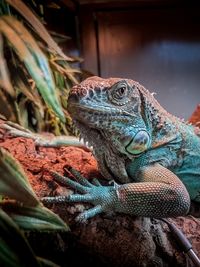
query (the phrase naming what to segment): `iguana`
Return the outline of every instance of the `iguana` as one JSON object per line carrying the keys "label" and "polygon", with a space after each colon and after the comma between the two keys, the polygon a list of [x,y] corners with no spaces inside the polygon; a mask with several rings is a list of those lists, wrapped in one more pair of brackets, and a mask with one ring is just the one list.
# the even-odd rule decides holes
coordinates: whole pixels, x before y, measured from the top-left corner
{"label": "iguana", "polygon": [[66,177],[54,175],[60,180],[80,193],[68,196],[44,197],[43,202],[89,202],[95,206],[83,212],[78,216],[78,220],[84,221],[100,213],[112,211],[140,216],[157,218],[177,216],[187,214],[192,200],[200,203],[200,129],[188,124],[167,112],[156,100],[150,92],[137,82],[129,79],[112,78],[104,79],[95,76],[89,78],[72,88],[68,102],[68,109],[81,136],[93,147],[93,151],[98,163],[99,169],[104,178],[114,182],[103,186],[97,181],[91,183],[76,173],[78,181],[74,181]]}
{"label": "iguana", "polygon": [[150,92],[137,82],[129,79],[112,78],[104,79],[97,77],[91,77],[72,88],[68,103],[69,111],[81,135],[92,146],[101,173],[106,179],[115,181],[114,183],[105,186],[98,183],[92,184],[80,177],[77,183],[65,177],[59,179],[65,179],[65,183],[80,192],[82,194],[73,194],[67,197],[59,196],[54,198],[46,197],[45,202],[89,202],[95,206],[77,216],[79,220],[85,220],[99,213],[113,211],[147,217],[167,217],[183,215],[187,213],[190,207],[190,200],[200,202],[200,130],[170,114],[159,104]]}

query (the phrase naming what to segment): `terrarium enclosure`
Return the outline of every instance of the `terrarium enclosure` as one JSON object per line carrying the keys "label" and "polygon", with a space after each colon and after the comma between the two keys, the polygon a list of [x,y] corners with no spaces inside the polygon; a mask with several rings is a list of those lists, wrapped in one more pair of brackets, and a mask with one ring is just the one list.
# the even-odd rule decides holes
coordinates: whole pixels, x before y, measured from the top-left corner
{"label": "terrarium enclosure", "polygon": [[[164,108],[171,113],[188,121],[195,126],[200,127],[200,74],[200,14],[197,1],[161,0],[45,0],[0,0],[0,7],[0,220],[0,266],[58,266],[63,267],[83,266],[152,266],[196,266],[176,241],[165,222],[158,219],[137,217],[120,214],[101,214],[85,222],[77,222],[75,218],[82,211],[91,207],[90,204],[43,204],[40,199],[47,196],[65,196],[72,193],[71,189],[63,186],[54,180],[52,172],[56,172],[74,179],[72,168],[79,171],[90,182],[97,177],[104,185],[105,181],[98,169],[98,164],[90,149],[78,141],[79,132],[74,125],[68,111],[68,97],[72,87],[90,76],[130,78],[137,81],[149,89]],[[200,257],[200,209],[198,204],[192,203],[189,215],[168,219],[182,231],[191,243],[196,254]],[[65,136],[62,147],[44,147],[54,141],[54,136]],[[69,146],[68,136],[73,145]]]}

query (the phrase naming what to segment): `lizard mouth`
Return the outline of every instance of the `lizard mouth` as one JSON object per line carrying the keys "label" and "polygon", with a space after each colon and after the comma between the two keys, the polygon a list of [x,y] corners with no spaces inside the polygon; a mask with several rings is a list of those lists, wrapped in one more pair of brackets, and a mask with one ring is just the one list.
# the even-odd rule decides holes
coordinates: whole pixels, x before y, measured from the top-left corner
{"label": "lizard mouth", "polygon": [[108,106],[104,105],[101,105],[98,103],[97,102],[95,106],[93,103],[93,106],[87,106],[82,104],[74,103],[70,103],[69,108],[70,111],[71,109],[71,112],[76,114],[77,116],[79,111],[82,111],[90,113],[92,112],[94,113],[96,112],[100,114],[101,114],[120,115],[133,117],[133,118],[137,116],[135,115],[130,113],[122,109],[114,107],[110,107],[108,104]]}
{"label": "lizard mouth", "polygon": [[[73,125],[74,125],[77,130],[78,128],[79,134],[79,141],[80,141],[85,145],[93,149],[95,143],[93,139],[93,135],[97,137],[98,136],[102,138],[101,134],[99,130],[88,127],[81,121],[77,120],[73,120]],[[90,134],[91,132],[91,136]]]}
{"label": "lizard mouth", "polygon": [[81,123],[87,125],[85,126],[90,127],[96,129],[105,130],[110,130],[110,129],[114,130],[112,124],[113,121],[118,122],[129,124],[135,117],[135,115],[131,114],[128,112],[119,108],[118,108],[102,105],[97,104],[89,107],[83,104],[75,103],[71,103],[69,102],[68,110],[72,117],[73,118]]}

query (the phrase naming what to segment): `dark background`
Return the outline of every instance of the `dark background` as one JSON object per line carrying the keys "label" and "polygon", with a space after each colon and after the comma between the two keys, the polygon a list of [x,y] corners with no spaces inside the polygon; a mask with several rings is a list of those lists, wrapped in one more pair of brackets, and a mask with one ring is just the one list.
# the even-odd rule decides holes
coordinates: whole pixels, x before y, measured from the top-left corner
{"label": "dark background", "polygon": [[80,0],[78,1],[65,1],[65,8],[55,11],[48,8],[47,17],[46,17],[49,27],[56,31],[64,33],[72,37],[72,39],[63,45],[65,51],[74,55],[83,57],[84,61],[80,66],[96,75],[104,77],[117,77],[130,78],[138,81],[151,91],[157,93],[156,97],[163,106],[170,112],[182,118],[188,119],[199,102],[200,104],[200,7],[197,5],[198,1],[137,0],[121,1]]}

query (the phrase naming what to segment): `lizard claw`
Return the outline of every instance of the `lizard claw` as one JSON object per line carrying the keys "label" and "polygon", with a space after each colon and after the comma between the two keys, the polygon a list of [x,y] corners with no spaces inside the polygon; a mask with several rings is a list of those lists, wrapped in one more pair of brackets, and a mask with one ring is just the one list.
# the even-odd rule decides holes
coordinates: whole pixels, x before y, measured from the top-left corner
{"label": "lizard claw", "polygon": [[103,212],[103,207],[100,205],[98,205],[94,207],[81,213],[77,216],[75,220],[78,222],[83,223],[87,221],[88,219],[93,217]]}

